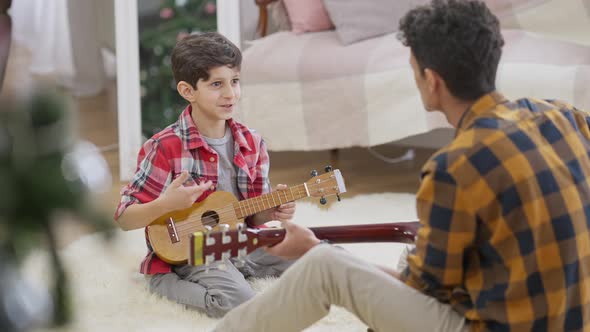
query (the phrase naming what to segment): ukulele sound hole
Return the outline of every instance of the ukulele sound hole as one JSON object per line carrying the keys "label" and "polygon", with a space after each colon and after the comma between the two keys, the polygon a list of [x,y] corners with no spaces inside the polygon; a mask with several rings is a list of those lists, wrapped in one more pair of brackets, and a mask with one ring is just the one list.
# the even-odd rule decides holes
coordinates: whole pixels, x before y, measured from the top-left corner
{"label": "ukulele sound hole", "polygon": [[205,226],[215,227],[219,222],[219,215],[214,211],[207,211],[201,216],[202,224]]}

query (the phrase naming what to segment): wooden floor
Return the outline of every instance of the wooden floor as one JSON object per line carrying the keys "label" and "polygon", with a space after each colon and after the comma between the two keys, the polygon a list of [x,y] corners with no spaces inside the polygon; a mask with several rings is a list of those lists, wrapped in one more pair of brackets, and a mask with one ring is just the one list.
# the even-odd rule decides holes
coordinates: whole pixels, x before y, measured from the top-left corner
{"label": "wooden floor", "polygon": [[[413,161],[407,161],[396,164],[389,164],[375,157],[366,148],[339,149],[338,166],[344,176],[348,191],[342,197],[351,197],[358,194],[392,192],[404,192],[413,193],[418,189],[420,168],[424,161],[435,151],[428,149],[416,149],[416,156]],[[111,81],[103,93],[95,97],[77,98],[64,90],[68,103],[74,111],[79,137],[93,143],[102,149],[104,157],[108,163],[113,177],[113,181],[110,192],[96,199],[103,212],[111,217],[114,211],[119,198],[118,193],[122,185],[118,177],[119,173],[116,94],[116,81]],[[283,183],[293,185],[301,183],[309,179],[311,170],[315,169],[322,173],[325,166],[330,164],[331,156],[329,151],[319,151],[315,152],[270,152],[271,166],[270,177],[273,184]],[[2,96],[29,94],[39,83],[50,84],[56,80],[52,76],[44,77],[31,75],[28,70],[30,55],[28,51],[18,45],[13,45],[10,56]],[[60,246],[66,245],[92,230],[70,221],[66,221],[59,225],[61,229]],[[408,148],[389,144],[373,148],[380,153],[392,157],[402,155]]]}

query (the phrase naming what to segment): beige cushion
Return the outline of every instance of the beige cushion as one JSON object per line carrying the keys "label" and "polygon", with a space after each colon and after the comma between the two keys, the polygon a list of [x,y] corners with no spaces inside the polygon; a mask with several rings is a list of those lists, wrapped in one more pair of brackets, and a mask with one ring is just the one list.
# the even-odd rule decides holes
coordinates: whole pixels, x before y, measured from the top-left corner
{"label": "beige cushion", "polygon": [[397,31],[400,18],[404,16],[406,12],[418,5],[430,2],[426,0],[324,0],[324,4],[329,15],[336,28],[340,40],[345,44],[349,44],[363,40],[379,36]]}

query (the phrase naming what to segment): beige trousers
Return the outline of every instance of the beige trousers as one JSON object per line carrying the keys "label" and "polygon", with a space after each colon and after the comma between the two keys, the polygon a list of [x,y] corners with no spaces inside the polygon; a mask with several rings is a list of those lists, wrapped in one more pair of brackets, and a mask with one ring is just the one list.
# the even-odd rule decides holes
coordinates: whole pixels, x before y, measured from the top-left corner
{"label": "beige trousers", "polygon": [[341,306],[354,314],[375,331],[468,331],[466,320],[449,306],[419,292],[372,265],[352,256],[342,249],[324,244],[315,247],[287,270],[278,281],[258,295],[229,312],[216,327],[214,331],[223,332],[243,331],[274,332],[301,331],[328,314],[331,305]]}

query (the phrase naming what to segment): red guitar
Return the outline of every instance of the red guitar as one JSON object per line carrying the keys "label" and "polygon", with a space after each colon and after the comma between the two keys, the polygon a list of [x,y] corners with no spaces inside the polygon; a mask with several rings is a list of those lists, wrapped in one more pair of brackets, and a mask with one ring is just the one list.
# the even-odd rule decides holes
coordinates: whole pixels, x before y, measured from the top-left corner
{"label": "red guitar", "polygon": [[[281,228],[259,229],[253,229],[245,228],[244,224],[239,224],[237,230],[221,225],[223,231],[196,232],[191,235],[190,242],[189,264],[197,266],[233,257],[242,258],[259,247],[270,246],[281,242],[285,235],[285,229]],[[419,222],[400,222],[396,223],[372,224],[322,227],[314,227],[310,228],[319,239],[325,239],[335,243],[384,242],[390,242],[413,243],[419,227]]]}

